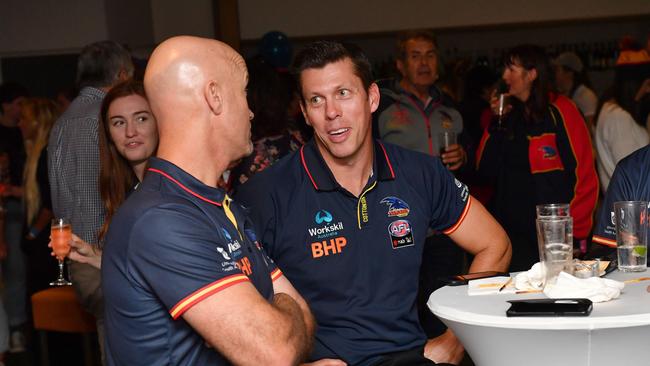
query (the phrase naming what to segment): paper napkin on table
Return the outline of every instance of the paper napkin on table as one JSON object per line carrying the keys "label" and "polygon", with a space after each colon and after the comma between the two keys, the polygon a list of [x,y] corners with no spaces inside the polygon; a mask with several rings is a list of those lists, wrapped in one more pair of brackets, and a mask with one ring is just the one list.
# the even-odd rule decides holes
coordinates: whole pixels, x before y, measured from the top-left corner
{"label": "paper napkin on table", "polygon": [[544,278],[541,263],[538,262],[532,266],[530,270],[517,274],[515,278],[515,288],[518,290],[530,291],[531,290],[541,290],[542,288]]}
{"label": "paper napkin on table", "polygon": [[550,298],[589,298],[593,303],[604,302],[614,299],[618,297],[625,284],[621,282],[604,278],[594,277],[583,279],[577,278],[565,272],[561,272],[558,277],[556,284],[547,285],[544,289],[544,294]]}
{"label": "paper napkin on table", "polygon": [[468,296],[480,295],[484,295],[502,293],[502,294],[513,293],[515,289],[512,283],[508,284],[502,291],[499,291],[503,286],[507,284],[511,277],[503,276],[496,276],[498,277],[493,277],[471,280],[468,283]]}

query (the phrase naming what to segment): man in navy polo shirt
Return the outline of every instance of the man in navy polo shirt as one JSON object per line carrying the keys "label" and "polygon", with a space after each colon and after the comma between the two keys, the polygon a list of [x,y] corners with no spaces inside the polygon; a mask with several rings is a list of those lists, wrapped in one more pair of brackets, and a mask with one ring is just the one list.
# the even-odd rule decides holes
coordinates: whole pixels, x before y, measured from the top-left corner
{"label": "man in navy polo shirt", "polygon": [[[597,224],[594,230],[592,241],[610,248],[609,254],[615,257],[616,239],[616,230],[614,218],[614,202],[621,201],[650,201],[650,145],[636,151],[620,161],[617,165],[611,179],[602,205],[598,217]],[[600,251],[602,256],[602,250],[596,250],[595,254]],[[650,226],[648,226],[649,233],[650,235]]]}
{"label": "man in navy polo shirt", "polygon": [[372,81],[369,61],[357,47],[332,42],[317,42],[304,48],[296,57],[295,66],[302,98],[301,107],[306,120],[314,129],[314,139],[298,151],[258,175],[241,187],[237,197],[250,208],[264,247],[310,305],[317,322],[316,340],[310,360],[316,365],[432,365],[432,361],[458,363],[464,350],[451,331],[428,341],[418,322],[415,302],[424,240],[429,229],[442,231],[475,256],[469,271],[506,270],[510,257],[509,239],[503,230],[478,201],[472,199],[465,185],[454,179],[437,158],[373,140],[371,134],[371,114],[379,104],[379,89]]}
{"label": "man in navy polo shirt", "polygon": [[297,363],[309,352],[313,322],[306,303],[263,251],[241,209],[217,187],[217,179],[231,162],[251,153],[250,130],[251,113],[246,102],[247,73],[244,61],[233,49],[218,41],[191,37],[175,37],[164,42],[153,52],[145,73],[145,87],[153,112],[157,117],[160,140],[157,158],[152,158],[144,181],[122,206],[111,223],[103,256],[102,273],[106,315],[106,356],[109,365],[288,365]]}

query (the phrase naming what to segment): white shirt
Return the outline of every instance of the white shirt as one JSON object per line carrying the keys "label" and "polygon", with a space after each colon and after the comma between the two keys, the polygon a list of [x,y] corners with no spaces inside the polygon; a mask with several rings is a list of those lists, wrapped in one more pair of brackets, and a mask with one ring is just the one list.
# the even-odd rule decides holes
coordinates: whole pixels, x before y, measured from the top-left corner
{"label": "white shirt", "polygon": [[582,113],[586,117],[593,117],[596,113],[598,103],[598,99],[595,93],[590,89],[583,84],[578,86],[573,94],[572,99]]}
{"label": "white shirt", "polygon": [[647,130],[636,123],[630,114],[613,102],[605,102],[598,117],[596,127],[595,144],[596,146],[599,178],[603,192],[606,192],[610,180],[616,165],[620,160],[638,149],[647,145],[650,139]]}

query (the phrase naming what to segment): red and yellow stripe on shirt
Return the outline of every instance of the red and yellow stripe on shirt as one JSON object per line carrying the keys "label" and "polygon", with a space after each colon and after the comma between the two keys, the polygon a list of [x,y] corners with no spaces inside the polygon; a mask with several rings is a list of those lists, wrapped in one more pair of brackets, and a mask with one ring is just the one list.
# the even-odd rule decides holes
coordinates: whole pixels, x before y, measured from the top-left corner
{"label": "red and yellow stripe on shirt", "polygon": [[615,248],[617,247],[616,240],[614,240],[603,237],[597,235],[593,235],[592,240],[593,242],[610,247]]}
{"label": "red and yellow stripe on shirt", "polygon": [[271,280],[274,281],[282,276],[283,274],[279,268],[276,268],[275,270],[271,272]]}
{"label": "red and yellow stripe on shirt", "polygon": [[464,220],[469,210],[471,205],[472,197],[468,195],[468,199],[465,207],[462,213],[456,223],[449,228],[442,232],[446,235],[448,235],[456,231],[460,226]]}
{"label": "red and yellow stripe on shirt", "polygon": [[191,307],[202,300],[218,292],[236,284],[244,282],[249,280],[247,276],[243,274],[236,274],[221,279],[201,288],[180,301],[170,310],[170,314],[174,320],[175,320]]}

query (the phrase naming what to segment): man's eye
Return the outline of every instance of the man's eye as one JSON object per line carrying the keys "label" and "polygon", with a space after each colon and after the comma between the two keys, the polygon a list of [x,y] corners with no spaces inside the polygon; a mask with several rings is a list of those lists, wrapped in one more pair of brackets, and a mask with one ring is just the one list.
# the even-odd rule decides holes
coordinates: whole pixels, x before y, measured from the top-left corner
{"label": "man's eye", "polygon": [[350,91],[347,89],[343,89],[339,90],[339,95],[342,96],[348,96],[350,95]]}
{"label": "man's eye", "polygon": [[135,119],[139,122],[144,122],[148,120],[148,116],[144,115],[140,116],[139,116]]}
{"label": "man's eye", "polygon": [[322,98],[319,96],[315,96],[311,98],[310,99],[310,103],[314,105],[318,104],[322,102]]}
{"label": "man's eye", "polygon": [[122,120],[114,120],[112,124],[114,127],[118,127],[124,124],[124,121]]}

